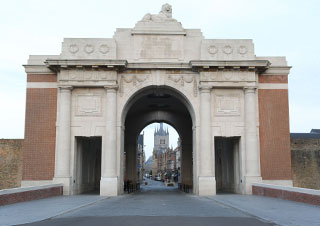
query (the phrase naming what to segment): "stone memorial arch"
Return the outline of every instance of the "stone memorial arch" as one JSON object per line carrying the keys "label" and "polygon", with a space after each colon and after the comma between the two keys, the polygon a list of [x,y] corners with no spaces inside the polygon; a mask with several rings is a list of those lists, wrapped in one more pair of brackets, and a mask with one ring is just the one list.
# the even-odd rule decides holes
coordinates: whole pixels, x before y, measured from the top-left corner
{"label": "stone memorial arch", "polygon": [[67,38],[63,40],[61,55],[31,55],[25,67],[27,76],[26,117],[23,176],[23,185],[32,185],[52,183],[63,183],[65,195],[80,193],[98,188],[103,196],[114,196],[123,194],[124,176],[134,180],[136,143],[138,134],[145,126],[153,122],[166,122],[176,128],[181,138],[182,148],[182,183],[192,186],[194,195],[214,195],[218,192],[225,191],[250,195],[253,183],[260,182],[291,185],[291,171],[288,102],[288,75],[290,69],[287,65],[285,57],[256,57],[252,40],[246,39],[205,39],[199,29],[185,29],[180,22],[172,18],[172,9],[170,5],[164,4],[159,14],[147,14],[132,28],[121,28],[116,30],[113,38]]}

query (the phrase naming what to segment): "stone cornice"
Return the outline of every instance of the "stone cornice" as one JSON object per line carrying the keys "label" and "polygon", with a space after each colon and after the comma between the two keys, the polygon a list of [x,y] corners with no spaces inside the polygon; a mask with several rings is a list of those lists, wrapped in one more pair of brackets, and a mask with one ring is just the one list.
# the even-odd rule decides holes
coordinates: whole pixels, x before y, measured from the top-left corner
{"label": "stone cornice", "polygon": [[201,94],[202,93],[206,93],[207,91],[209,94],[212,88],[212,86],[208,85],[204,85],[201,83],[198,88],[199,88]]}
{"label": "stone cornice", "polygon": [[114,91],[118,90],[119,86],[117,85],[106,85],[103,87],[107,90],[116,90]]}
{"label": "stone cornice", "polygon": [[55,71],[59,71],[63,68],[80,68],[87,67],[96,68],[94,67],[100,68],[104,67],[110,69],[112,69],[121,70],[126,68],[128,64],[126,60],[116,60],[86,59],[57,59],[48,59],[44,62],[47,66],[47,67]]}
{"label": "stone cornice", "polygon": [[56,74],[56,72],[55,72],[50,69],[45,65],[23,65],[25,69],[25,72],[28,74]]}
{"label": "stone cornice", "polygon": [[[169,62],[144,62],[128,63],[127,60],[115,60],[93,59],[74,59],[70,60],[64,59],[48,59],[43,63],[52,71],[59,71],[64,68],[66,69],[71,68],[104,68],[114,70],[139,69],[173,69],[198,70],[216,69],[221,70],[227,69],[246,70],[257,71],[260,73],[265,73],[266,70],[270,68],[270,62],[266,60],[255,60],[233,61],[190,61],[189,63]],[[291,67],[282,67],[286,69]],[[30,65],[25,65],[26,68]],[[275,67],[271,67],[272,69]]]}
{"label": "stone cornice", "polygon": [[269,68],[270,64],[271,63],[267,60],[253,60],[233,61],[213,61],[202,60],[198,61],[190,61],[190,66],[194,69],[202,70],[211,69],[239,69],[252,70],[260,72],[260,73],[265,71]]}
{"label": "stone cornice", "polygon": [[246,60],[244,61],[191,61],[188,63],[163,62],[150,62],[128,63],[127,69],[190,69],[188,70],[201,69],[242,69],[259,71],[259,72],[267,70],[269,68],[270,62],[266,60]]}
{"label": "stone cornice", "polygon": [[186,33],[185,31],[165,31],[157,30],[153,31],[137,30],[132,30],[131,33],[133,35],[184,35],[185,37]]}
{"label": "stone cornice", "polygon": [[189,69],[189,70],[191,69],[190,64],[186,63],[182,63],[166,62],[142,62],[140,63],[128,63],[127,68],[128,69]]}
{"label": "stone cornice", "polygon": [[122,71],[128,69],[180,69],[197,71],[201,71],[210,69],[219,70],[231,69],[236,70],[243,70],[256,71],[260,74],[267,75],[279,75],[288,74],[291,68],[287,66],[270,66],[270,62],[267,60],[255,60],[233,61],[206,61],[208,60],[190,61],[189,63],[169,62],[144,62],[128,63],[127,60],[82,59],[47,59],[44,63],[46,65],[24,65],[26,73],[33,73],[42,74],[55,73],[63,69],[68,69],[95,68]]}
{"label": "stone cornice", "polygon": [[290,73],[290,69],[293,67],[290,66],[270,66],[267,70],[260,74],[265,75],[288,75]]}

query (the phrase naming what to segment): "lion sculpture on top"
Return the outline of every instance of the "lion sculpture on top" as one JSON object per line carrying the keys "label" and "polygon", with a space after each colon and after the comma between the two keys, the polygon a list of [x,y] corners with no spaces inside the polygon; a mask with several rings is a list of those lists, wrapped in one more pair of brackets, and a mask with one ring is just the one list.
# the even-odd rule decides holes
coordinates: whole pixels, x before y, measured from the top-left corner
{"label": "lion sculpture on top", "polygon": [[172,19],[172,6],[168,4],[164,4],[162,7],[160,12],[158,13],[160,14],[151,14],[149,13],[144,16],[142,20],[143,21],[147,21],[145,22],[151,21],[158,22],[173,21],[177,21],[174,19]]}

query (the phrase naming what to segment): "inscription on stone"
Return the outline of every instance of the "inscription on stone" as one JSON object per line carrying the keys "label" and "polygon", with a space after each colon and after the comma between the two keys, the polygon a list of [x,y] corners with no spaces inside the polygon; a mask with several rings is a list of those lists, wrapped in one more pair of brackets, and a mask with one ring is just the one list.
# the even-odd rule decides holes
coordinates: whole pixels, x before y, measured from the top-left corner
{"label": "inscription on stone", "polygon": [[232,96],[216,95],[215,98],[215,107],[216,105],[215,111],[215,115],[218,116],[235,116],[240,115],[240,100],[239,96]]}
{"label": "inscription on stone", "polygon": [[148,59],[180,59],[182,56],[182,46],[183,41],[181,37],[177,36],[160,36],[148,35],[143,37],[139,36],[139,37],[135,36],[135,50],[136,58]]}
{"label": "inscription on stone", "polygon": [[100,95],[88,94],[81,94],[83,95],[78,95],[76,99],[76,116],[100,116],[102,112],[101,111],[101,103],[102,99]]}

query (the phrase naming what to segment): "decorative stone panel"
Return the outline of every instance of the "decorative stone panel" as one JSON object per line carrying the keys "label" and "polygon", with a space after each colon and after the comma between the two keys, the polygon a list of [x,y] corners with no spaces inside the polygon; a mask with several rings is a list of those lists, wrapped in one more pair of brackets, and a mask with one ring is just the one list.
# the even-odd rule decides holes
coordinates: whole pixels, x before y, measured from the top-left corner
{"label": "decorative stone panel", "polygon": [[101,81],[116,80],[115,72],[113,70],[112,72],[104,71],[88,70],[90,71],[80,70],[63,70],[59,75],[59,81]]}
{"label": "decorative stone panel", "polygon": [[178,35],[139,35],[134,37],[134,56],[135,60],[141,60],[145,61],[147,59],[162,59],[167,61],[171,59],[179,60],[183,60],[183,44],[184,36]]}
{"label": "decorative stone panel", "polygon": [[192,86],[193,93],[194,97],[197,97],[198,91],[198,83],[196,77],[198,76],[194,74],[187,74],[180,73],[182,74],[176,73],[168,73],[168,80],[171,81],[175,82],[175,83],[180,85],[181,87],[185,86],[186,83],[188,87],[190,83]]}
{"label": "decorative stone panel", "polygon": [[215,115],[218,116],[236,116],[240,115],[240,98],[239,96],[221,95],[216,95],[215,98]]}
{"label": "decorative stone panel", "polygon": [[102,97],[99,95],[89,94],[85,94],[87,95],[77,95],[76,100],[76,116],[101,116],[102,112],[101,105]]}
{"label": "decorative stone panel", "polygon": [[80,69],[77,69],[73,70],[61,70],[61,71],[58,75],[58,77],[59,85],[64,86],[62,85],[73,86],[100,86],[100,87],[108,85],[113,85],[116,83],[117,79],[117,72],[115,71],[106,71],[90,70]]}
{"label": "decorative stone panel", "polygon": [[[137,74],[133,73],[125,73],[120,76],[119,87],[120,96],[123,96],[124,90],[125,88],[134,87],[141,84],[147,80],[150,76],[150,71],[146,71],[146,73]],[[147,73],[149,72],[149,74]]]}
{"label": "decorative stone panel", "polygon": [[104,120],[105,104],[105,88],[85,88],[77,87],[72,90],[72,115],[71,120],[73,125],[75,121],[76,122],[80,122],[84,125],[90,127],[88,123],[88,125],[85,123],[99,122]]}
{"label": "decorative stone panel", "polygon": [[239,40],[227,39],[206,39],[202,41],[201,48],[201,60],[253,60],[255,59],[254,50],[254,46],[252,40],[246,39]]}
{"label": "decorative stone panel", "polygon": [[114,39],[100,38],[65,38],[62,44],[62,48],[61,57],[68,59],[116,59],[116,43]]}
{"label": "decorative stone panel", "polygon": [[220,89],[213,89],[212,94],[211,106],[213,106],[212,111],[212,132],[213,136],[228,136],[226,137],[235,136],[244,136],[244,100],[243,89],[232,89],[222,88],[224,89],[218,88]]}
{"label": "decorative stone panel", "polygon": [[247,81],[252,82],[256,81],[256,79],[255,72],[246,71],[234,70],[230,70],[226,71],[221,71],[201,72],[200,75],[200,81],[205,82],[203,81],[223,82],[234,81],[241,82],[245,82]]}

